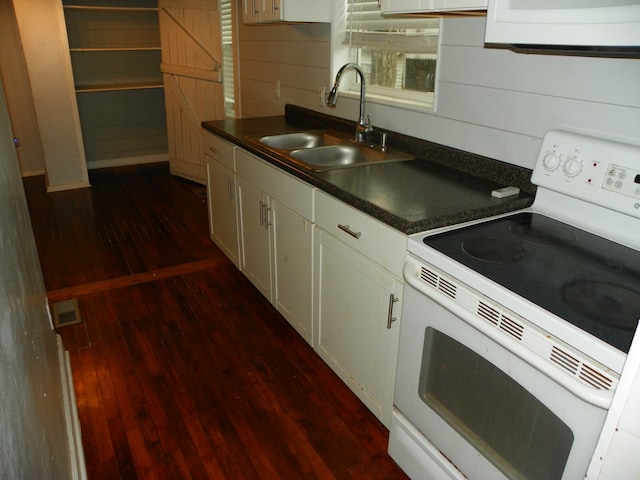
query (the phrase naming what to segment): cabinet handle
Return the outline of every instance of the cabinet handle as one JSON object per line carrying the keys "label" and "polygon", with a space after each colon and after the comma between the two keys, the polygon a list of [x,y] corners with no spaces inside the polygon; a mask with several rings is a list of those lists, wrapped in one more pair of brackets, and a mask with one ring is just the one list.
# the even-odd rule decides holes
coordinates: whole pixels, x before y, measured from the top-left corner
{"label": "cabinet handle", "polygon": [[356,232],[352,231],[350,225],[337,224],[339,228],[353,237],[357,239],[359,239],[362,234],[361,232]]}
{"label": "cabinet handle", "polygon": [[235,197],[234,192],[234,184],[231,178],[227,178],[227,193],[228,201],[233,201],[234,197]]}
{"label": "cabinet handle", "polygon": [[209,150],[210,150],[215,154],[217,155],[220,152],[219,149],[216,148],[211,146],[210,145]]}
{"label": "cabinet handle", "polygon": [[393,317],[393,307],[395,303],[399,300],[394,294],[390,294],[389,300],[389,304],[387,322],[387,329],[391,329],[392,323],[396,321],[398,319],[395,317]]}
{"label": "cabinet handle", "polygon": [[265,217],[264,226],[265,230],[268,230],[269,228],[272,224],[269,219],[269,212],[273,209],[269,208],[269,207],[267,203],[264,203],[264,212],[265,210],[264,219]]}
{"label": "cabinet handle", "polygon": [[279,7],[276,7],[276,0],[272,0],[272,14],[274,14],[274,16],[279,9]]}
{"label": "cabinet handle", "polygon": [[259,202],[260,216],[260,225],[263,226],[264,226],[264,203],[261,199]]}
{"label": "cabinet handle", "polygon": [[252,4],[253,14],[254,16],[258,14],[259,14],[259,10],[257,8],[256,10],[255,1],[256,0],[252,0]]}

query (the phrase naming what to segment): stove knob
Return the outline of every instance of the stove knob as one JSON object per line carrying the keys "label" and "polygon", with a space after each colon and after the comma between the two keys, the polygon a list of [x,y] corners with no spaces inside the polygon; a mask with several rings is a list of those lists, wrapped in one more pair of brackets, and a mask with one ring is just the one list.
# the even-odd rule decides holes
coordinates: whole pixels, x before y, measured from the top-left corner
{"label": "stove knob", "polygon": [[565,162],[563,166],[563,170],[566,176],[571,177],[575,177],[580,173],[582,169],[582,162],[575,157],[569,157]]}
{"label": "stove knob", "polygon": [[550,152],[545,154],[543,158],[542,163],[545,169],[549,171],[553,171],[557,169],[560,164],[559,158],[555,152]]}

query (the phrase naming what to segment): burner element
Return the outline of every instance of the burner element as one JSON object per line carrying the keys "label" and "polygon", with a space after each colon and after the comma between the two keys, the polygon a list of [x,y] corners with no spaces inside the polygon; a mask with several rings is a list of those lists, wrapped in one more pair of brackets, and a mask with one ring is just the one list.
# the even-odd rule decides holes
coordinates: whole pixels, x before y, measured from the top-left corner
{"label": "burner element", "polygon": [[563,227],[544,222],[537,221],[533,219],[514,223],[509,227],[510,232],[515,236],[527,242],[540,245],[571,245],[577,243],[577,237],[574,233]]}
{"label": "burner element", "polygon": [[463,252],[475,259],[491,263],[512,263],[519,260],[525,256],[525,251],[518,245],[512,242],[497,238],[487,237],[477,237],[464,241],[461,246]]}
{"label": "burner element", "polygon": [[640,317],[640,292],[612,283],[587,280],[581,280],[566,285],[563,289],[563,295],[568,304],[576,311],[591,318],[604,325],[627,331],[634,332]]}

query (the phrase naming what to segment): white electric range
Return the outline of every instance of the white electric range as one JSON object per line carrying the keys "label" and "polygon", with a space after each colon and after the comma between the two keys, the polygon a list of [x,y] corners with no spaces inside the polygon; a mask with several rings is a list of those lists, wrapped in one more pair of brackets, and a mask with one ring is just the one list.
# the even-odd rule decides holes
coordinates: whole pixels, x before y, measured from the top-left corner
{"label": "white electric range", "polygon": [[404,271],[405,287],[393,416],[389,452],[412,478],[571,479],[584,478],[640,318],[640,147],[562,131],[550,131],[545,137],[531,179],[538,187],[534,204],[525,210],[411,236]]}

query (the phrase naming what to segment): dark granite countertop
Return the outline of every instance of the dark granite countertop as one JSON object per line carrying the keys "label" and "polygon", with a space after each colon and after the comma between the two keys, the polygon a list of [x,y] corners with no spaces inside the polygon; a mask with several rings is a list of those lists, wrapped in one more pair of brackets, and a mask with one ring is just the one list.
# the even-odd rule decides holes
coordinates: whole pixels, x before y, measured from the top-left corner
{"label": "dark granite countertop", "polygon": [[[530,182],[531,170],[389,131],[387,143],[390,149],[396,149],[415,155],[415,160],[338,169],[321,172],[308,171],[247,138],[322,128],[350,134],[354,131],[355,123],[288,104],[283,116],[201,122],[204,128],[233,143],[394,228],[405,234],[411,234],[435,228],[499,214],[531,206],[536,189]],[[499,199],[491,196],[491,190],[510,185],[520,188],[520,195]]]}

